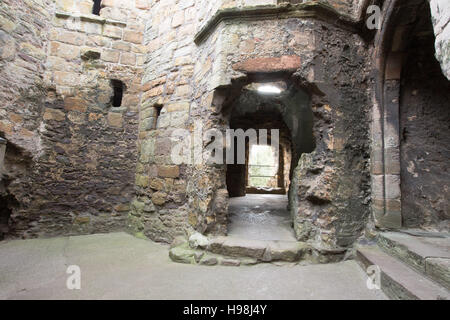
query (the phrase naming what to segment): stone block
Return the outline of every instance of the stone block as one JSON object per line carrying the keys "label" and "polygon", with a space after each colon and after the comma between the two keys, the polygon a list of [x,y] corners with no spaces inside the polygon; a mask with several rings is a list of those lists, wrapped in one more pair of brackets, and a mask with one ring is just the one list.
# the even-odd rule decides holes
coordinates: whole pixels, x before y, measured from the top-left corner
{"label": "stone block", "polygon": [[153,179],[152,179],[150,183],[150,188],[157,191],[164,191],[165,189],[165,180],[157,178]]}
{"label": "stone block", "polygon": [[136,176],[136,185],[140,187],[144,187],[144,188],[149,186],[150,181],[149,176],[145,175],[141,175],[139,174],[137,175]]}
{"label": "stone block", "polygon": [[77,46],[70,45],[58,42],[52,42],[50,47],[50,51],[51,55],[60,57],[67,60],[72,60],[76,59],[80,57],[80,48]]}
{"label": "stone block", "polygon": [[110,126],[119,128],[123,126],[123,118],[122,114],[113,112],[110,112],[108,115],[108,123]]}
{"label": "stone block", "polygon": [[135,64],[136,66],[136,56],[134,53],[124,52],[121,55],[120,62],[121,64],[134,66]]}
{"label": "stone block", "polygon": [[167,105],[166,108],[167,112],[184,111],[188,111],[189,109],[190,103],[188,102],[175,102],[177,103],[172,103]]}
{"label": "stone block", "polygon": [[147,10],[151,8],[150,7],[149,0],[136,0],[136,4],[135,4],[137,9]]}
{"label": "stone block", "polygon": [[154,130],[156,126],[156,119],[151,117],[152,118],[148,118],[142,119],[139,125],[139,130],[140,132]]}
{"label": "stone block", "polygon": [[158,175],[159,177],[168,178],[178,178],[180,175],[180,168],[177,166],[158,166]]}
{"label": "stone block", "polygon": [[107,62],[118,63],[120,58],[120,51],[106,49],[102,52],[101,59]]}
{"label": "stone block", "polygon": [[7,121],[2,121],[4,120],[0,121],[0,132],[7,133],[5,134],[11,135],[13,132],[13,128],[14,128],[13,124]]}
{"label": "stone block", "polygon": [[87,108],[87,102],[84,100],[80,98],[76,97],[67,97],[64,101],[64,108],[69,111],[73,111],[86,112]]}
{"label": "stone block", "polygon": [[65,121],[65,113],[61,111],[56,109],[46,108],[43,116],[44,120]]}
{"label": "stone block", "polygon": [[72,87],[77,85],[79,81],[79,75],[75,73],[60,71],[56,71],[54,74],[54,80],[57,85]]}
{"label": "stone block", "polygon": [[301,64],[301,60],[299,56],[291,55],[292,56],[273,57],[257,58],[253,58],[233,65],[233,70],[249,73],[267,73],[271,72],[294,71],[300,68]]}
{"label": "stone block", "polygon": [[143,40],[143,33],[141,32],[137,32],[133,30],[126,30],[124,31],[123,40],[125,41],[137,44],[142,44]]}
{"label": "stone block", "polygon": [[386,199],[400,199],[401,197],[400,182],[400,175],[391,175],[387,174],[386,176],[385,174],[385,186],[386,190],[385,191],[386,195]]}
{"label": "stone block", "polygon": [[152,200],[153,204],[160,206],[165,204],[167,200],[167,194],[163,192],[157,192],[152,195]]}
{"label": "stone block", "polygon": [[175,28],[183,24],[184,22],[184,12],[182,9],[181,11],[177,11],[174,15],[172,19],[172,27]]}
{"label": "stone block", "polygon": [[86,35],[81,33],[77,32],[68,31],[64,30],[57,36],[57,40],[64,43],[77,46],[80,46],[84,44],[86,39]]}
{"label": "stone block", "polygon": [[105,25],[103,31],[103,35],[114,39],[122,39],[123,33],[123,29],[119,27],[110,25]]}

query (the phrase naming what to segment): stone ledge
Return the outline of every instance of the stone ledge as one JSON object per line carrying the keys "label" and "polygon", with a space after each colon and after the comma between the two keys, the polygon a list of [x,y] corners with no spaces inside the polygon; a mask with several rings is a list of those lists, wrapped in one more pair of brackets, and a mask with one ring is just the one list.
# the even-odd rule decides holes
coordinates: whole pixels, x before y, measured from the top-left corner
{"label": "stone ledge", "polygon": [[194,39],[195,44],[200,45],[217,27],[221,22],[229,20],[252,20],[298,18],[313,18],[332,23],[342,28],[357,31],[357,26],[359,22],[350,16],[339,12],[331,6],[320,2],[310,2],[295,5],[287,3],[276,5],[266,5],[247,7],[242,8],[236,7],[223,9],[219,9],[216,14],[212,16],[195,36]]}
{"label": "stone ledge", "polygon": [[66,12],[62,12],[60,11],[55,13],[55,17],[64,19],[73,18],[80,18],[81,21],[91,22],[101,24],[106,24],[113,25],[121,27],[126,27],[127,23],[115,20],[108,19],[95,15],[82,15],[84,14],[78,15]]}

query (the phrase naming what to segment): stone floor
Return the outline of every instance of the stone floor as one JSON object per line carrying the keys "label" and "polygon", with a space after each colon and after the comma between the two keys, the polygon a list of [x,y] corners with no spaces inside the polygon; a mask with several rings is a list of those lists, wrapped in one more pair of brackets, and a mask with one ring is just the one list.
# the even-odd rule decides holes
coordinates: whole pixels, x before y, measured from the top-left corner
{"label": "stone floor", "polygon": [[229,205],[230,222],[229,227],[229,236],[237,237],[255,240],[273,240],[296,241],[292,227],[292,220],[287,209],[288,201],[287,196],[283,195],[259,194],[250,194],[244,197],[231,198]]}
{"label": "stone floor", "polygon": [[[335,264],[302,266],[294,265],[276,266],[272,264],[264,264],[246,267],[208,267],[188,265],[174,263],[169,260],[167,246],[136,238],[124,233],[45,239],[8,241],[0,242],[0,299],[226,299],[387,299],[381,291],[366,289],[366,276],[356,262],[350,261]],[[81,269],[81,290],[67,290],[66,285],[67,277],[66,270],[69,265],[78,265]]]}

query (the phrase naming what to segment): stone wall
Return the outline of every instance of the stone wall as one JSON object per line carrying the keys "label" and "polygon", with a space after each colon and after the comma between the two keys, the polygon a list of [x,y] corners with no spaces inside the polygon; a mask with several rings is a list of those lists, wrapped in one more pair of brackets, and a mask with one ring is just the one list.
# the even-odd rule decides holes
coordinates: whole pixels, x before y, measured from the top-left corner
{"label": "stone wall", "polygon": [[436,37],[435,41],[436,55],[437,60],[440,62],[442,70],[445,76],[450,80],[450,12],[450,2],[445,0],[429,0],[431,9],[432,20],[434,28],[434,32]]}
{"label": "stone wall", "polygon": [[[6,234],[11,232],[11,214],[18,209],[18,201],[22,200],[29,204],[31,200],[26,189],[30,184],[30,175],[33,158],[36,159],[42,152],[43,147],[39,131],[42,115],[42,106],[46,93],[44,86],[44,76],[47,48],[46,35],[49,31],[52,15],[49,9],[52,1],[35,1],[7,0],[0,2],[0,135],[8,140],[5,158],[5,166],[0,173],[0,240]],[[16,194],[14,190],[23,189]]]}
{"label": "stone wall", "polygon": [[403,73],[400,94],[401,174],[402,207],[403,223],[404,227],[411,228],[421,227],[433,231],[450,231],[450,215],[448,203],[450,196],[450,177],[447,168],[450,155],[449,142],[450,133],[448,123],[450,116],[450,110],[448,104],[450,97],[450,83],[442,73],[439,63],[434,57],[434,37],[428,7],[421,14],[417,25],[411,38],[408,54]]}
{"label": "stone wall", "polygon": [[420,227],[432,230],[448,228],[448,208],[445,171],[442,166],[447,160],[445,145],[448,129],[444,123],[448,113],[444,107],[448,90],[448,82],[440,73],[438,64],[434,57],[433,47],[434,39],[429,2],[421,0],[407,2],[391,0],[385,2],[383,8],[383,18],[384,22],[375,39],[374,48],[374,68],[375,81],[372,114],[372,135],[371,160],[373,211],[376,226],[384,228],[398,229],[404,227]]}
{"label": "stone wall", "polygon": [[[0,207],[8,215],[11,235],[24,237],[97,232],[130,229],[134,234],[169,243],[176,237],[196,231],[206,234],[227,234],[228,197],[225,165],[212,165],[204,162],[210,155],[204,151],[207,141],[197,147],[189,146],[194,162],[180,164],[173,161],[171,151],[188,133],[175,130],[185,129],[193,135],[211,128],[224,130],[230,127],[230,113],[246,84],[263,80],[287,81],[294,96],[299,93],[302,97],[282,100],[286,125],[293,133],[293,162],[289,197],[295,232],[299,240],[310,241],[319,248],[335,249],[350,246],[362,233],[369,219],[370,189],[369,162],[369,118],[372,117],[372,191],[375,215],[388,207],[396,214],[400,212],[400,199],[384,199],[400,189],[400,163],[396,153],[377,144],[395,142],[389,133],[397,128],[388,118],[382,119],[375,94],[374,107],[370,113],[373,85],[370,36],[360,18],[369,1],[338,0],[308,1],[236,0],[209,1],[205,0],[103,0],[100,16],[92,15],[92,0],[53,0],[4,1],[0,5],[0,51],[1,103],[0,134],[9,141],[5,159],[6,171],[0,190],[8,205]],[[437,55],[445,65],[445,17],[436,1],[431,1],[438,46]],[[384,91],[393,81],[399,90],[394,54],[389,58]],[[404,25],[411,25],[417,7],[408,5]],[[396,42],[406,39],[399,30],[389,29]],[[114,98],[123,89],[122,103],[118,107]],[[399,108],[398,99],[386,99],[390,103]],[[375,38],[375,49],[383,47]],[[314,138],[302,139],[312,132]]]}
{"label": "stone wall", "polygon": [[[40,54],[42,61],[40,77],[44,79],[39,84],[33,83],[32,87],[41,94],[30,98],[37,106],[24,109],[24,113],[29,114],[35,109],[35,122],[25,119],[24,123],[25,129],[29,130],[39,143],[33,143],[34,149],[29,148],[33,158],[23,176],[12,179],[6,191],[14,196],[18,204],[11,216],[12,236],[42,236],[126,230],[129,205],[134,195],[134,169],[136,164],[137,150],[136,144],[141,90],[142,67],[145,60],[145,48],[142,43],[148,5],[149,1],[103,1],[104,6],[99,17],[92,14],[92,1],[59,0],[54,3],[48,1],[40,10],[48,15],[38,19],[35,10],[31,21],[45,21],[47,28],[39,34],[28,29],[21,30],[28,36],[35,34],[42,44],[40,50],[34,50],[29,39],[24,45],[29,55]],[[124,89],[121,106],[113,106],[112,99],[114,92],[111,80],[121,80]],[[38,74],[35,67],[28,78],[33,79]],[[8,14],[15,12],[8,8]],[[15,141],[7,135],[8,140]]]}
{"label": "stone wall", "polygon": [[[245,69],[259,58],[272,60],[263,60],[276,69],[261,71],[273,78],[280,71],[291,75],[290,80],[307,89],[313,100],[311,107],[316,116],[315,134],[322,148],[314,156],[325,165],[314,171],[316,164],[304,164],[298,173],[298,191],[293,189],[294,198],[300,197],[297,202],[309,203],[310,208],[293,206],[295,221],[304,231],[296,230],[300,240],[313,240],[320,246],[332,247],[349,245],[360,235],[367,221],[369,212],[368,148],[368,114],[366,60],[367,48],[360,38],[351,32],[342,30],[333,24],[310,19],[267,18],[236,19],[224,20],[215,26],[211,21],[211,12],[225,8],[230,12],[247,8],[236,2],[208,5],[201,1],[158,1],[150,8],[151,15],[144,39],[149,52],[143,80],[143,94],[139,137],[140,149],[136,180],[138,195],[132,205],[130,220],[135,232],[159,241],[171,242],[173,238],[196,230],[211,234],[227,234],[227,197],[225,167],[202,164],[177,166],[170,158],[172,147],[182,138],[171,135],[175,129],[186,128],[192,133],[200,125],[205,129],[214,128],[225,129],[230,125],[223,111],[245,84],[250,83],[252,70]],[[331,190],[324,203],[311,201],[304,197],[306,190],[322,183]],[[314,185],[305,185],[307,172],[315,172],[316,176],[308,180]],[[205,32],[204,38],[194,38],[195,30]],[[200,150],[192,150],[195,156],[202,155]]]}
{"label": "stone wall", "polygon": [[38,130],[40,119],[40,100],[45,94],[42,89],[43,83],[44,65],[47,57],[46,53],[47,45],[45,37],[50,27],[51,13],[48,9],[52,1],[6,1],[0,2],[0,101],[2,101],[0,127],[1,134],[14,144],[35,155],[40,149],[40,142]]}

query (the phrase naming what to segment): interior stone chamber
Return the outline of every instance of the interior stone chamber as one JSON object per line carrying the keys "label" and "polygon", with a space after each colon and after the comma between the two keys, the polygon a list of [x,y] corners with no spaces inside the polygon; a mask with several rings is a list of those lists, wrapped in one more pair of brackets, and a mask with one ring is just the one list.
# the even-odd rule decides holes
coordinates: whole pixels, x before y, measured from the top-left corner
{"label": "interior stone chamber", "polygon": [[[8,238],[27,238],[96,233],[122,230],[160,242],[171,243],[178,237],[186,238],[197,232],[211,237],[228,235],[229,197],[245,195],[248,167],[222,164],[194,163],[175,164],[170,154],[181,138],[173,133],[182,128],[195,135],[195,129],[279,129],[283,158],[280,184],[288,195],[288,207],[296,240],[327,250],[347,250],[361,237],[371,237],[381,229],[423,228],[434,231],[448,231],[448,139],[448,38],[440,1],[364,0],[296,1],[252,0],[216,1],[197,0],[123,1],[52,0],[34,1],[4,1],[0,6],[0,100],[3,104],[0,116],[0,137],[6,142],[0,185],[0,235]],[[369,30],[366,25],[368,5],[377,5],[382,9],[379,29]],[[278,94],[264,95],[255,90],[255,85],[279,83],[284,89]],[[205,140],[200,147],[203,158],[210,157],[204,151],[210,142]],[[34,31],[24,35],[21,24]]]}

